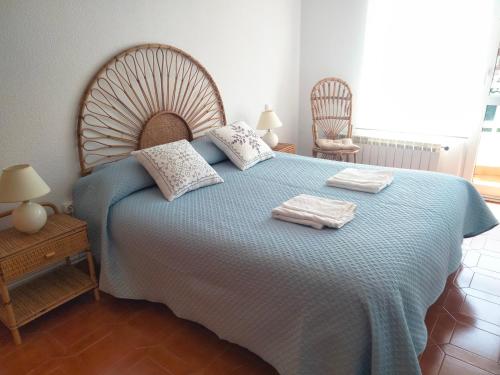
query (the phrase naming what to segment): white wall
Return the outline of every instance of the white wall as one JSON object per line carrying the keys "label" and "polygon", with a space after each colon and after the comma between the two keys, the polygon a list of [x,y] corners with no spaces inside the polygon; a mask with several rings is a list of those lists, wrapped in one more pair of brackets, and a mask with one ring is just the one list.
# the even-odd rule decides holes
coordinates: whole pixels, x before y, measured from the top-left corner
{"label": "white wall", "polygon": [[[52,192],[45,199],[60,203],[70,198],[72,186],[79,174],[76,141],[76,121],[79,100],[89,79],[106,60],[124,48],[146,42],[171,44],[188,52],[200,61],[212,75],[220,90],[225,105],[228,121],[243,119],[254,126],[265,103],[272,104],[285,126],[277,131],[283,141],[297,142],[300,24],[300,0],[184,0],[44,0],[1,0],[0,6],[0,167],[30,162],[52,188]],[[0,211],[8,206],[0,204]]]}
{"label": "white wall", "polygon": [[[324,77],[333,76],[343,79],[350,83],[354,99],[353,106],[355,110],[363,53],[366,10],[367,12],[367,0],[304,0],[302,4],[301,21],[300,82],[300,111],[298,135],[298,150],[301,154],[310,155],[312,146],[312,134],[311,130],[312,122],[309,96],[312,88],[315,83]],[[355,125],[356,118],[354,116],[353,120]]]}

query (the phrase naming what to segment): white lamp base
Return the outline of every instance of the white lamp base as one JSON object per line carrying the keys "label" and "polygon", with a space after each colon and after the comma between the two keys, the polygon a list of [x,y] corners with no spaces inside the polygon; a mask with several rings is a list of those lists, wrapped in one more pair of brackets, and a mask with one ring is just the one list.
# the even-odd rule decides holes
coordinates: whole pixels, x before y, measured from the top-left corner
{"label": "white lamp base", "polygon": [[262,138],[263,141],[271,148],[275,148],[278,144],[279,140],[277,135],[269,129],[266,133]]}
{"label": "white lamp base", "polygon": [[35,233],[42,229],[45,224],[47,220],[47,214],[44,208],[40,205],[36,203],[28,201],[25,201],[13,211],[12,215],[13,217],[13,224],[16,229],[22,232],[30,234]]}

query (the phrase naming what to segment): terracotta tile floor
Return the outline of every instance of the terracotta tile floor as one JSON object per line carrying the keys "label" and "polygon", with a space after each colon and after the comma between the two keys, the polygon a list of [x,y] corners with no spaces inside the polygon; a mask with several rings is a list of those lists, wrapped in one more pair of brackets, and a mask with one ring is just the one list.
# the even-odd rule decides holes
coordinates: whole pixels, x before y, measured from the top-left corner
{"label": "terracotta tile floor", "polygon": [[[244,349],[221,340],[208,330],[196,324],[177,318],[163,305],[139,301],[121,300],[105,295],[100,303],[95,303],[90,293],[57,309],[21,329],[24,342],[18,348],[12,344],[8,330],[0,326],[0,374],[61,375],[97,374],[101,375],[196,374],[276,374],[275,370],[258,357]],[[463,265],[454,275],[450,276],[445,290],[436,303],[429,309],[426,319],[429,335],[428,345],[420,360],[423,374],[457,375],[464,374],[476,375],[500,374],[500,228],[496,228],[480,236],[464,241]],[[492,206],[500,218],[500,205]]]}

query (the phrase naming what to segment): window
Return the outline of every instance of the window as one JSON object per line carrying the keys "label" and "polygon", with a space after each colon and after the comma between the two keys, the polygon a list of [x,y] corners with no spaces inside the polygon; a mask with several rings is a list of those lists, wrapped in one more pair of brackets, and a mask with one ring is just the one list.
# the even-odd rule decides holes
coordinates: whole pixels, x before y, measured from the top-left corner
{"label": "window", "polygon": [[[494,0],[427,0],[411,1],[389,0],[370,0],[368,6],[363,63],[359,93],[358,109],[355,122],[358,128],[382,130],[402,133],[468,137],[477,128],[481,113],[484,109],[485,76],[490,66],[491,48],[495,48],[494,33]],[[498,73],[496,83],[500,85]]]}

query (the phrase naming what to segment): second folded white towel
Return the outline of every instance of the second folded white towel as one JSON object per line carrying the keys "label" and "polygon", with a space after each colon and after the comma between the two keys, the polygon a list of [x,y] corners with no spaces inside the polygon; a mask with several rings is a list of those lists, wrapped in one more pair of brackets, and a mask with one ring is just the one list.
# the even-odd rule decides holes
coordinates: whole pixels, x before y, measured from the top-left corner
{"label": "second folded white towel", "polygon": [[392,183],[394,177],[392,172],[388,170],[357,169],[355,168],[346,168],[327,180],[327,185],[329,186],[347,189],[367,192],[372,193],[377,193]]}
{"label": "second folded white towel", "polygon": [[277,219],[304,225],[307,225],[317,229],[321,229],[325,226],[333,228],[340,228],[353,219],[356,208],[355,204],[350,202],[335,200],[303,194],[301,194],[283,203],[272,210],[272,217]]}

